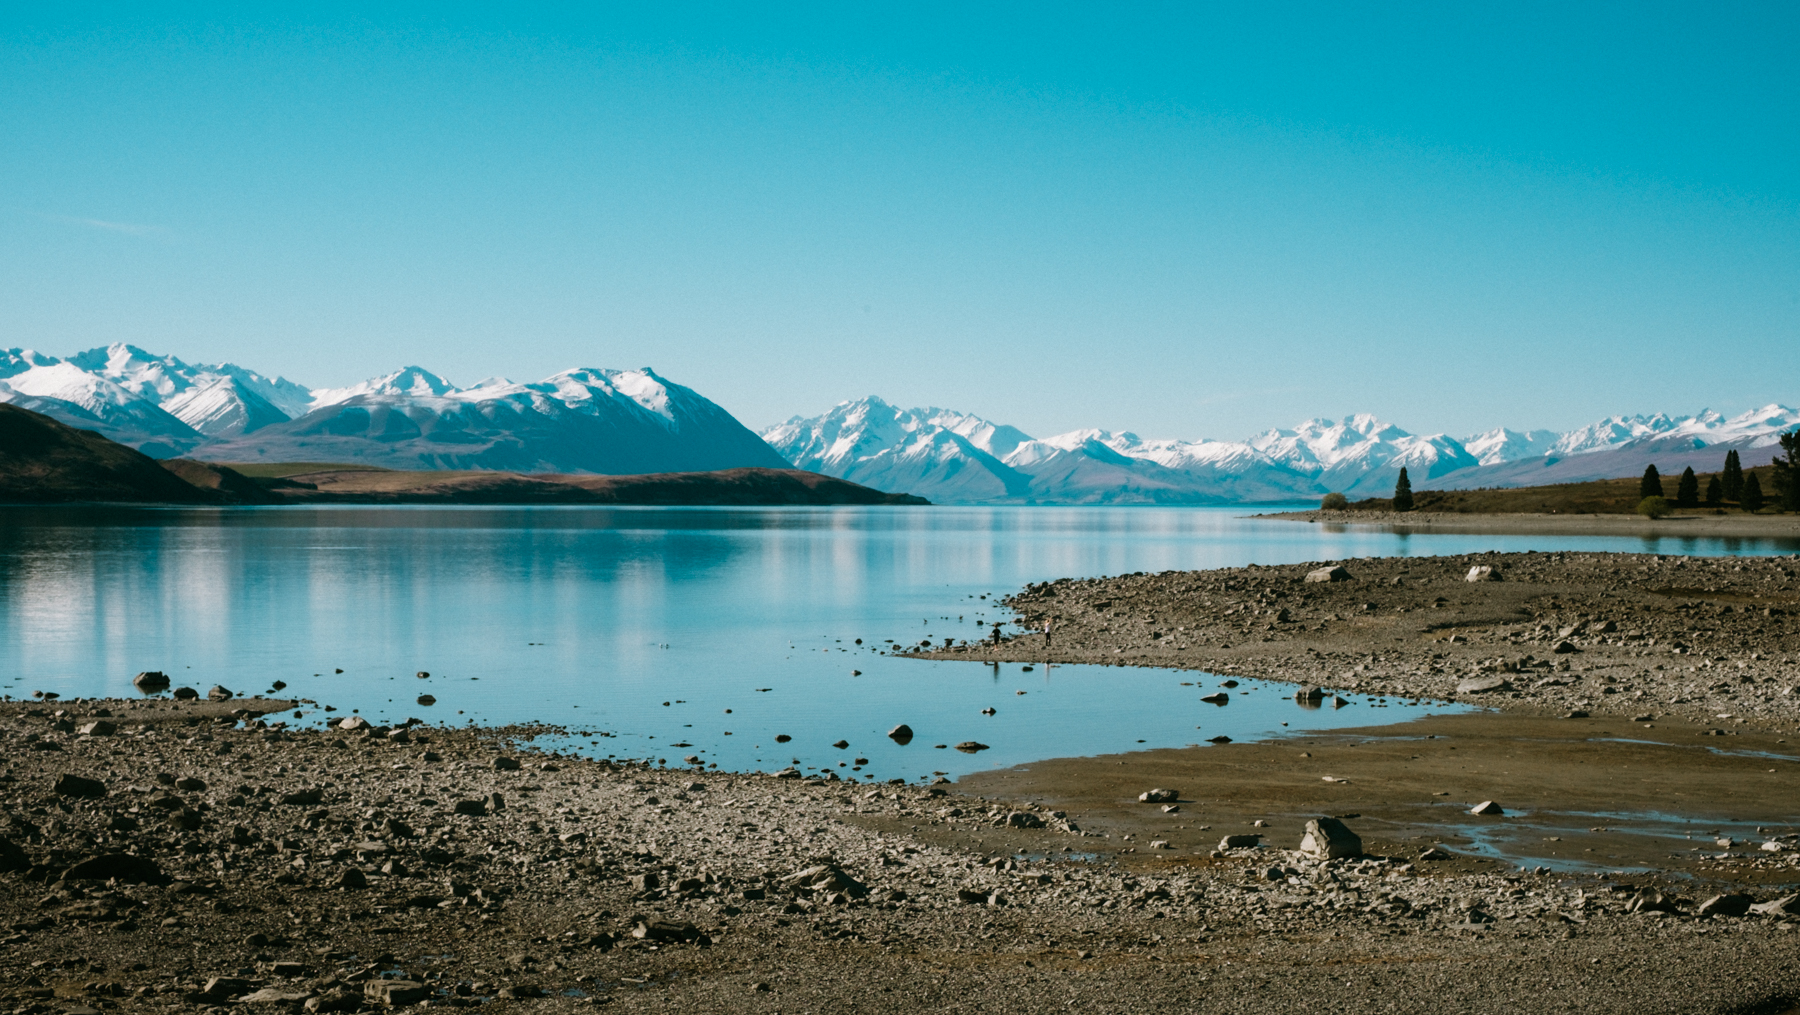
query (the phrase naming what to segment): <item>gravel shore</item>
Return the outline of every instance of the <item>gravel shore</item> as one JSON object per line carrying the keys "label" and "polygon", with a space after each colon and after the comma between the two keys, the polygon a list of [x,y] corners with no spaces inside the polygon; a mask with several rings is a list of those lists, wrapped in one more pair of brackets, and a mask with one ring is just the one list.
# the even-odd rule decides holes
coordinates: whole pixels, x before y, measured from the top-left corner
{"label": "gravel shore", "polygon": [[[1800,557],[1689,557],[1658,554],[1572,553],[1488,553],[1441,557],[1387,558],[1063,580],[1032,586],[1006,599],[1026,633],[1003,641],[912,647],[917,655],[939,658],[1164,666],[1290,681],[1338,691],[1473,701],[1514,711],[1660,717],[1717,727],[1795,731],[1800,720]],[[1308,581],[1308,574],[1341,567],[1331,581]]]}
{"label": "gravel shore", "polygon": [[705,774],[563,756],[532,748],[547,729],[285,728],[305,702],[147,700],[9,704],[0,709],[4,744],[4,995],[14,1011],[356,1010],[412,1003],[517,1010],[821,1012],[1151,1010],[1515,1011],[1527,991],[1537,1011],[1779,1011],[1800,967],[1792,903],[1768,885],[1752,892],[1768,913],[1705,916],[1693,883],[1466,869],[1407,854],[1322,860],[1301,855],[1298,824],[1271,833],[1266,846],[1138,854],[1081,814],[938,787],[852,785],[785,774]]}

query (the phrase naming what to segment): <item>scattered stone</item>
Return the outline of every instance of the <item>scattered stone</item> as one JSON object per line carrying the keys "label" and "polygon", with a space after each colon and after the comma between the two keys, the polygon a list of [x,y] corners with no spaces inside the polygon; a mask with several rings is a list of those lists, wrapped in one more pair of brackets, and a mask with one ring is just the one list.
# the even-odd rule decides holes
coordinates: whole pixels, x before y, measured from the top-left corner
{"label": "scattered stone", "polygon": [[1566,640],[1561,640],[1554,645],[1551,650],[1553,654],[1573,654],[1581,651],[1578,647],[1571,642]]}
{"label": "scattered stone", "polygon": [[1505,814],[1504,809],[1493,800],[1481,802],[1472,808],[1469,813],[1480,816],[1501,816]]}
{"label": "scattered stone", "polygon": [[348,889],[363,889],[368,887],[367,877],[359,868],[349,867],[342,872],[335,882],[336,887]]}
{"label": "scattered stone", "polygon": [[293,806],[310,806],[322,803],[324,794],[322,787],[314,786],[305,789],[285,794],[281,797],[281,804]]}
{"label": "scattered stone", "polygon": [[477,799],[464,799],[456,802],[453,807],[453,813],[460,815],[476,817],[485,817],[488,813],[486,801]]}
{"label": "scattered stone", "polygon": [[710,941],[701,931],[691,923],[643,918],[638,918],[631,932],[632,936],[637,939],[661,943],[682,943],[689,942],[709,945]]}
{"label": "scattered stone", "polygon": [[312,996],[311,992],[292,992],[273,987],[265,987],[237,999],[240,1003],[251,1004],[274,1004],[291,1005],[304,1002]]}
{"label": "scattered stone", "polygon": [[1363,851],[1361,839],[1340,820],[1328,816],[1307,821],[1299,850],[1303,854],[1312,858],[1322,860],[1361,856]]}
{"label": "scattered stone", "polygon": [[1464,580],[1468,582],[1497,581],[1504,580],[1501,572],[1493,566],[1485,565],[1472,566]]}
{"label": "scattered stone", "polygon": [[58,796],[85,798],[95,798],[104,797],[107,792],[105,785],[100,781],[65,773],[57,778],[51,790]]}
{"label": "scattered stone", "polygon": [[1456,693],[1463,694],[1510,690],[1512,686],[1507,678],[1495,675],[1466,678],[1459,682],[1456,689]]}
{"label": "scattered stone", "polygon": [[220,685],[214,685],[208,690],[207,695],[208,699],[212,701],[219,702],[230,700],[235,696],[234,692]]}
{"label": "scattered stone", "polygon": [[1627,902],[1627,911],[1648,913],[1653,912],[1675,913],[1679,911],[1675,898],[1653,889],[1643,889]]}
{"label": "scattered stone", "polygon": [[181,687],[175,689],[172,694],[174,699],[183,701],[198,700],[199,694],[196,689],[189,687]]}
{"label": "scattered stone", "polygon": [[117,731],[117,725],[104,720],[96,720],[79,727],[78,732],[81,736],[98,737],[105,737],[114,735]]}
{"label": "scattered stone", "polygon": [[493,759],[492,766],[495,771],[519,771],[521,767],[520,762],[516,758],[508,756],[498,756]]}
{"label": "scattered stone", "polygon": [[1321,688],[1309,685],[1300,687],[1294,694],[1296,700],[1308,702],[1317,702],[1322,701],[1325,695]]}
{"label": "scattered stone", "polygon": [[370,979],[364,983],[364,993],[367,998],[377,1003],[392,1006],[409,1005],[428,999],[431,993],[427,986],[416,981],[379,979]]}
{"label": "scattered stone", "polygon": [[1047,826],[1045,820],[1037,815],[1027,812],[1015,811],[1008,814],[1005,820],[1006,827],[1029,829],[1043,828]]}
{"label": "scattered stone", "polygon": [[1179,791],[1165,788],[1154,788],[1139,794],[1138,801],[1148,803],[1169,803],[1176,802],[1179,798]]}
{"label": "scattered stone", "polygon": [[1698,917],[1710,917],[1714,916],[1741,917],[1749,914],[1754,901],[1749,895],[1740,893],[1731,893],[1713,896],[1701,903],[1694,913]]}
{"label": "scattered stone", "polygon": [[1749,911],[1758,915],[1785,917],[1800,917],[1800,895],[1791,895],[1751,905]]}
{"label": "scattered stone", "polygon": [[886,734],[889,738],[902,745],[909,743],[914,737],[913,729],[905,723],[896,726]]}
{"label": "scattered stone", "polygon": [[1334,565],[1310,571],[1305,577],[1305,582],[1312,583],[1325,583],[1352,580],[1351,574],[1342,565]]}
{"label": "scattered stone", "polygon": [[68,868],[62,875],[63,880],[117,880],[130,883],[154,883],[162,880],[162,870],[152,858],[121,853],[108,853],[86,859]]}
{"label": "scattered stone", "polygon": [[1261,844],[1262,836],[1258,834],[1235,834],[1225,836],[1221,839],[1217,848],[1222,851],[1226,850],[1257,847]]}
{"label": "scattered stone", "polygon": [[1455,855],[1439,846],[1432,846],[1421,852],[1418,859],[1422,861],[1440,861],[1453,859]]}
{"label": "scattered stone", "polygon": [[416,699],[417,705],[429,707],[435,705],[437,700],[433,695],[427,694],[420,694]]}
{"label": "scattered stone", "polygon": [[966,753],[975,753],[984,750],[990,749],[988,745],[983,744],[976,741],[965,741],[955,745],[956,750]]}
{"label": "scattered stone", "polygon": [[850,746],[847,741],[840,739],[840,740],[832,744],[833,747],[841,750],[846,749]]}
{"label": "scattered stone", "polygon": [[1208,695],[1202,696],[1199,700],[1203,702],[1219,706],[1227,705],[1230,700],[1229,694],[1225,692],[1216,692]]}

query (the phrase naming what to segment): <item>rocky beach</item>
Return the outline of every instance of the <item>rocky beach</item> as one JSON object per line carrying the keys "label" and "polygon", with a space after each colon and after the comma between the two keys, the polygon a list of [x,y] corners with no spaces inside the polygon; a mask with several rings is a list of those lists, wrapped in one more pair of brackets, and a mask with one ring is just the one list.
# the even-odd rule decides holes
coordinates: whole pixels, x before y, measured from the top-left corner
{"label": "rocky beach", "polygon": [[[1598,554],[1526,554],[1358,561],[1050,583],[1021,591],[1009,605],[1041,633],[949,651],[957,657],[1119,662],[1213,671],[1193,693],[1230,697],[1234,673],[1311,682],[1302,699],[1370,708],[1373,726],[1330,734],[1038,763],[935,785],[855,783],[786,772],[733,774],[569,754],[586,730],[545,726],[452,729],[413,720],[383,727],[310,701],[198,696],[5,703],[3,993],[13,1012],[351,1010],[412,1006],[539,1010],[819,1012],[1149,1010],[1513,1011],[1522,991],[1543,1011],[1784,1011],[1800,961],[1792,755],[1795,561]],[[1380,727],[1377,708],[1389,694],[1469,698],[1498,708]]]}

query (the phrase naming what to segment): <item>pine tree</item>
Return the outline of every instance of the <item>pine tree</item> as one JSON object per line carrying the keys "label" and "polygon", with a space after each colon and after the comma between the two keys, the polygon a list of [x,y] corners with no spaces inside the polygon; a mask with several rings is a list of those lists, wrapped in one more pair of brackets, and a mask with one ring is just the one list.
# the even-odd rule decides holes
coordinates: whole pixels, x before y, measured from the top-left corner
{"label": "pine tree", "polygon": [[1738,450],[1728,450],[1721,476],[1724,500],[1735,503],[1741,501],[1744,483],[1744,479]]}
{"label": "pine tree", "polygon": [[1692,468],[1688,467],[1684,469],[1678,481],[1675,503],[1677,507],[1686,508],[1693,508],[1698,506],[1698,487],[1697,478]]}
{"label": "pine tree", "polygon": [[1705,504],[1710,507],[1718,507],[1724,499],[1722,485],[1719,477],[1715,475],[1709,479],[1705,495]]}
{"label": "pine tree", "polygon": [[1406,512],[1414,509],[1414,499],[1407,471],[1403,466],[1399,473],[1393,499],[1393,510],[1397,512]]}
{"label": "pine tree", "polygon": [[1800,427],[1779,436],[1779,443],[1786,457],[1778,455],[1772,459],[1772,483],[1778,493],[1778,504],[1783,511],[1800,511]]}
{"label": "pine tree", "polygon": [[1640,499],[1654,496],[1659,497],[1665,496],[1660,476],[1655,466],[1651,464],[1646,469],[1641,480],[1639,495]]}
{"label": "pine tree", "polygon": [[1746,475],[1739,505],[1746,511],[1755,512],[1763,506],[1764,498],[1760,482],[1755,472],[1753,471]]}

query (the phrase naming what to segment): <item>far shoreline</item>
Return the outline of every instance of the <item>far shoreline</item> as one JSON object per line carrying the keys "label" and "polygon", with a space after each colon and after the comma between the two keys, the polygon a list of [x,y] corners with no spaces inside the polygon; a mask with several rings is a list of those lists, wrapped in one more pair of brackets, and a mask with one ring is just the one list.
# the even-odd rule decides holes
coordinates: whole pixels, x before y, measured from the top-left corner
{"label": "far shoreline", "polygon": [[1353,528],[1390,532],[1514,535],[1610,536],[1652,538],[1744,538],[1797,540],[1794,549],[1800,550],[1800,515],[1671,515],[1657,520],[1635,515],[1518,513],[1484,514],[1441,512],[1333,511],[1313,509],[1241,516],[1249,519],[1282,521],[1323,525],[1334,530]]}

